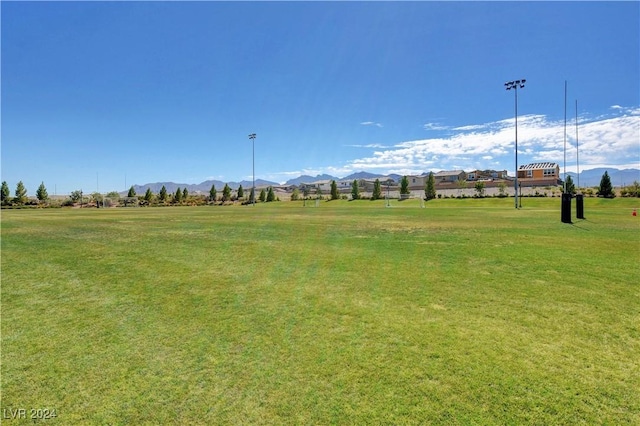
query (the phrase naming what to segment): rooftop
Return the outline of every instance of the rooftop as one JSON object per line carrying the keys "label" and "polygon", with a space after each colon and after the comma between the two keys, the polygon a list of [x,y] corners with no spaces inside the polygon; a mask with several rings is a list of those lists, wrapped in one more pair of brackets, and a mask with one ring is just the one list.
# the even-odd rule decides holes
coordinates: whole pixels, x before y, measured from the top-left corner
{"label": "rooftop", "polygon": [[542,163],[533,163],[525,165],[521,165],[519,166],[519,170],[529,170],[548,169],[553,169],[557,167],[558,167],[557,163],[548,162],[544,162]]}
{"label": "rooftop", "polygon": [[441,176],[439,177],[446,176],[457,176],[465,172],[462,170],[457,170],[453,171],[441,171],[435,174],[434,176]]}

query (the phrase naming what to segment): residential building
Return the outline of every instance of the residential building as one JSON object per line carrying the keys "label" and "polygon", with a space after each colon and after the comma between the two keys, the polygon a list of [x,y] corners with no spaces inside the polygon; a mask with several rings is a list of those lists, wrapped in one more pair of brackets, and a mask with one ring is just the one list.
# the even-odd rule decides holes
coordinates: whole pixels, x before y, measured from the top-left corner
{"label": "residential building", "polygon": [[379,180],[382,190],[384,190],[388,187],[396,189],[399,184],[390,177],[381,177],[379,178],[375,178],[363,179],[359,180],[360,186],[366,192],[372,192],[374,188],[376,180]]}
{"label": "residential building", "polygon": [[560,169],[558,163],[544,162],[539,163],[533,163],[519,166],[517,173],[519,184],[523,186],[555,186],[563,184],[560,178]]}
{"label": "residential building", "polygon": [[457,181],[466,180],[468,175],[462,170],[455,170],[453,171],[441,171],[435,174],[434,176],[436,184],[441,183],[456,183]]}
{"label": "residential building", "polygon": [[467,173],[467,181],[485,181],[502,180],[507,179],[508,175],[506,170],[501,171],[491,170],[475,170]]}
{"label": "residential building", "polygon": [[340,180],[336,182],[338,190],[341,193],[350,193],[352,188],[353,180]]}
{"label": "residential building", "polygon": [[315,194],[318,189],[324,193],[329,193],[331,189],[331,184],[332,180],[320,180],[315,182],[307,183],[300,183],[300,191],[308,190],[310,194]]}
{"label": "residential building", "polygon": [[409,184],[409,189],[412,190],[424,190],[428,178],[428,174],[426,175],[422,174],[424,175],[407,175],[407,177]]}

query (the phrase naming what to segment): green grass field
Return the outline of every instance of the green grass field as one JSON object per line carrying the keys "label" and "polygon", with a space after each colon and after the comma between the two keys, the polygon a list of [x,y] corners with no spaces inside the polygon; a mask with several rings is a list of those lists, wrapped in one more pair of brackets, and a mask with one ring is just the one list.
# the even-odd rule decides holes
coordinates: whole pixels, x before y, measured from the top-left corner
{"label": "green grass field", "polygon": [[422,209],[419,201],[394,202],[392,208],[384,208],[384,201],[334,201],[303,209],[301,201],[250,206],[2,211],[2,368],[2,409],[7,425],[22,422],[5,418],[17,408],[36,409],[56,409],[56,417],[41,424],[581,424],[640,425],[640,218],[631,214],[639,199],[585,199],[585,219],[562,225],[559,198],[523,199],[524,209],[515,211],[512,199],[432,200]]}

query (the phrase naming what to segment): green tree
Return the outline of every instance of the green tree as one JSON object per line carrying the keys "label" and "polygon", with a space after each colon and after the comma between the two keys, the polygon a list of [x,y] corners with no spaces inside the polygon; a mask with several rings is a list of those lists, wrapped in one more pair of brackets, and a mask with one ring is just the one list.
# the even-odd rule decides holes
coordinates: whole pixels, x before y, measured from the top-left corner
{"label": "green tree", "polygon": [[306,185],[305,184],[302,188],[303,200],[303,206],[306,206],[306,201],[308,198],[310,194],[310,187]]}
{"label": "green tree", "polygon": [[484,197],[485,189],[485,184],[483,181],[479,181],[475,183],[475,190],[477,194],[478,197]]}
{"label": "green tree", "polygon": [[237,191],[237,195],[239,199],[242,199],[244,196],[244,190],[242,185],[240,185]]}
{"label": "green tree", "polygon": [[433,172],[430,172],[428,176],[425,188],[425,199],[427,200],[431,200],[436,198],[435,179]]}
{"label": "green tree", "polygon": [[467,181],[464,179],[458,179],[456,182],[456,184],[459,190],[459,194],[462,194],[463,190],[467,188]]}
{"label": "green tree", "polygon": [[576,192],[576,190],[575,185],[571,176],[569,175],[568,174],[565,184],[565,189],[566,193],[573,194],[577,193]]}
{"label": "green tree", "polygon": [[164,203],[166,202],[168,198],[168,194],[165,186],[163,185],[160,190],[159,193],[159,198],[160,202]]}
{"label": "green tree", "polygon": [[401,178],[400,193],[402,195],[406,195],[410,194],[409,187],[409,182],[407,176],[403,176],[402,180]]}
{"label": "green tree", "polygon": [[186,202],[188,198],[189,194],[189,192],[187,188],[186,187],[183,189],[182,196],[182,200]]}
{"label": "green tree", "polygon": [[380,179],[376,179],[374,183],[374,186],[372,196],[372,200],[377,200],[382,198],[382,193],[381,184],[379,180]]}
{"label": "green tree", "polygon": [[608,198],[614,198],[615,196],[610,178],[607,171],[605,171],[601,179],[598,191],[598,196]]}
{"label": "green tree", "polygon": [[19,204],[24,204],[27,200],[27,191],[22,181],[19,181],[16,187],[14,201]]}
{"label": "green tree", "polygon": [[633,197],[640,197],[640,183],[636,180],[635,180],[632,185],[627,188],[627,192],[628,196]]}
{"label": "green tree", "polygon": [[74,203],[81,201],[82,197],[82,191],[80,190],[76,190],[71,192],[70,197],[71,201]]}
{"label": "green tree", "polygon": [[128,197],[136,197],[136,192],[134,188],[134,186],[131,186],[128,192],[127,198]]}
{"label": "green tree", "polygon": [[223,202],[229,201],[231,198],[231,189],[228,184],[225,184],[224,188],[223,189]]}
{"label": "green tree", "polygon": [[250,193],[249,199],[249,203],[252,203],[252,205],[255,201],[255,189],[256,188],[252,187]]}
{"label": "green tree", "polygon": [[8,185],[6,181],[2,181],[0,192],[1,196],[1,200],[2,204],[6,204],[9,202],[10,194],[10,190]]}
{"label": "green tree", "polygon": [[505,182],[500,182],[498,185],[499,197],[504,197],[506,196],[506,192],[507,186]]}
{"label": "green tree", "polygon": [[174,195],[174,202],[179,204],[182,200],[182,191],[180,187],[178,187]]}
{"label": "green tree", "polygon": [[330,194],[331,200],[335,200],[339,199],[339,194],[336,182],[337,181],[333,180],[331,182],[331,187]]}
{"label": "green tree", "polygon": [[298,188],[294,188],[291,195],[291,201],[295,201],[299,200],[300,194],[299,190]]}
{"label": "green tree", "polygon": [[211,202],[215,202],[217,197],[217,192],[214,184],[212,184],[209,194],[209,199]]}
{"label": "green tree", "polygon": [[265,202],[266,200],[266,193],[264,189],[265,188],[261,189],[259,196],[259,198],[258,198],[260,202]]}
{"label": "green tree", "polygon": [[275,194],[272,187],[270,185],[268,188],[266,199],[267,202],[271,202],[276,200]]}
{"label": "green tree", "polygon": [[360,199],[359,186],[357,179],[354,179],[354,181],[352,183],[351,193],[353,201],[354,200]]}
{"label": "green tree", "polygon": [[119,193],[116,191],[111,191],[106,194],[106,198],[117,199],[121,198],[120,197]]}
{"label": "green tree", "polygon": [[103,195],[98,192],[93,192],[90,196],[91,200],[95,203],[96,207],[99,207],[103,200]]}
{"label": "green tree", "polygon": [[46,188],[43,182],[42,182],[40,186],[38,188],[36,192],[36,196],[38,200],[42,202],[47,200],[49,198],[48,195]]}
{"label": "green tree", "polygon": [[151,202],[153,198],[153,194],[150,188],[147,188],[146,193],[145,191],[144,199],[147,203],[151,203]]}

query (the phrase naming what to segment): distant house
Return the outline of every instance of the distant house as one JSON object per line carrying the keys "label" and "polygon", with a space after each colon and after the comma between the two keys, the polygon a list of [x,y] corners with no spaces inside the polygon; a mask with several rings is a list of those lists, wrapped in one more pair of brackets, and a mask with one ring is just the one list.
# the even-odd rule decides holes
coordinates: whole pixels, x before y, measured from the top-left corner
{"label": "distant house", "polygon": [[300,183],[300,188],[303,192],[306,189],[310,194],[315,194],[319,188],[321,192],[326,193],[330,192],[331,188],[331,180],[320,180],[315,182],[307,183]]}
{"label": "distant house", "polygon": [[[279,191],[289,193],[293,192],[294,190],[298,188],[298,185],[291,184],[287,185],[283,185],[273,185],[272,188],[275,191]],[[249,190],[250,192],[250,187]]]}
{"label": "distant house", "polygon": [[393,178],[387,177],[380,177],[378,178],[372,178],[362,179],[358,181],[362,189],[363,188],[365,192],[372,192],[374,188],[376,179],[378,180],[382,189],[393,188],[397,188],[397,183]]}
{"label": "distant house", "polygon": [[560,177],[560,171],[558,163],[545,162],[540,163],[533,163],[519,166],[517,173],[517,175],[520,185],[525,186],[556,186],[562,184]]}
{"label": "distant house", "polygon": [[[344,179],[336,182],[337,186],[339,192],[344,193],[349,193],[352,189],[353,180],[344,180]],[[359,185],[360,187],[360,183],[359,181]]]}
{"label": "distant house", "polygon": [[468,179],[466,173],[462,170],[455,170],[453,171],[441,171],[435,174],[434,176],[436,184],[441,183],[455,183],[459,181]]}
{"label": "distant house", "polygon": [[424,190],[428,177],[428,175],[407,175],[407,177],[409,184],[409,189],[412,190]]}
{"label": "distant house", "polygon": [[[454,170],[452,171],[441,171],[434,174],[435,187],[442,190],[447,189],[459,189],[462,185],[462,187],[466,187],[467,181],[467,174],[462,170]],[[425,175],[425,179],[429,178]]]}
{"label": "distant house", "polygon": [[500,171],[492,170],[476,170],[467,173],[467,181],[487,181],[502,180],[507,179],[507,170]]}

